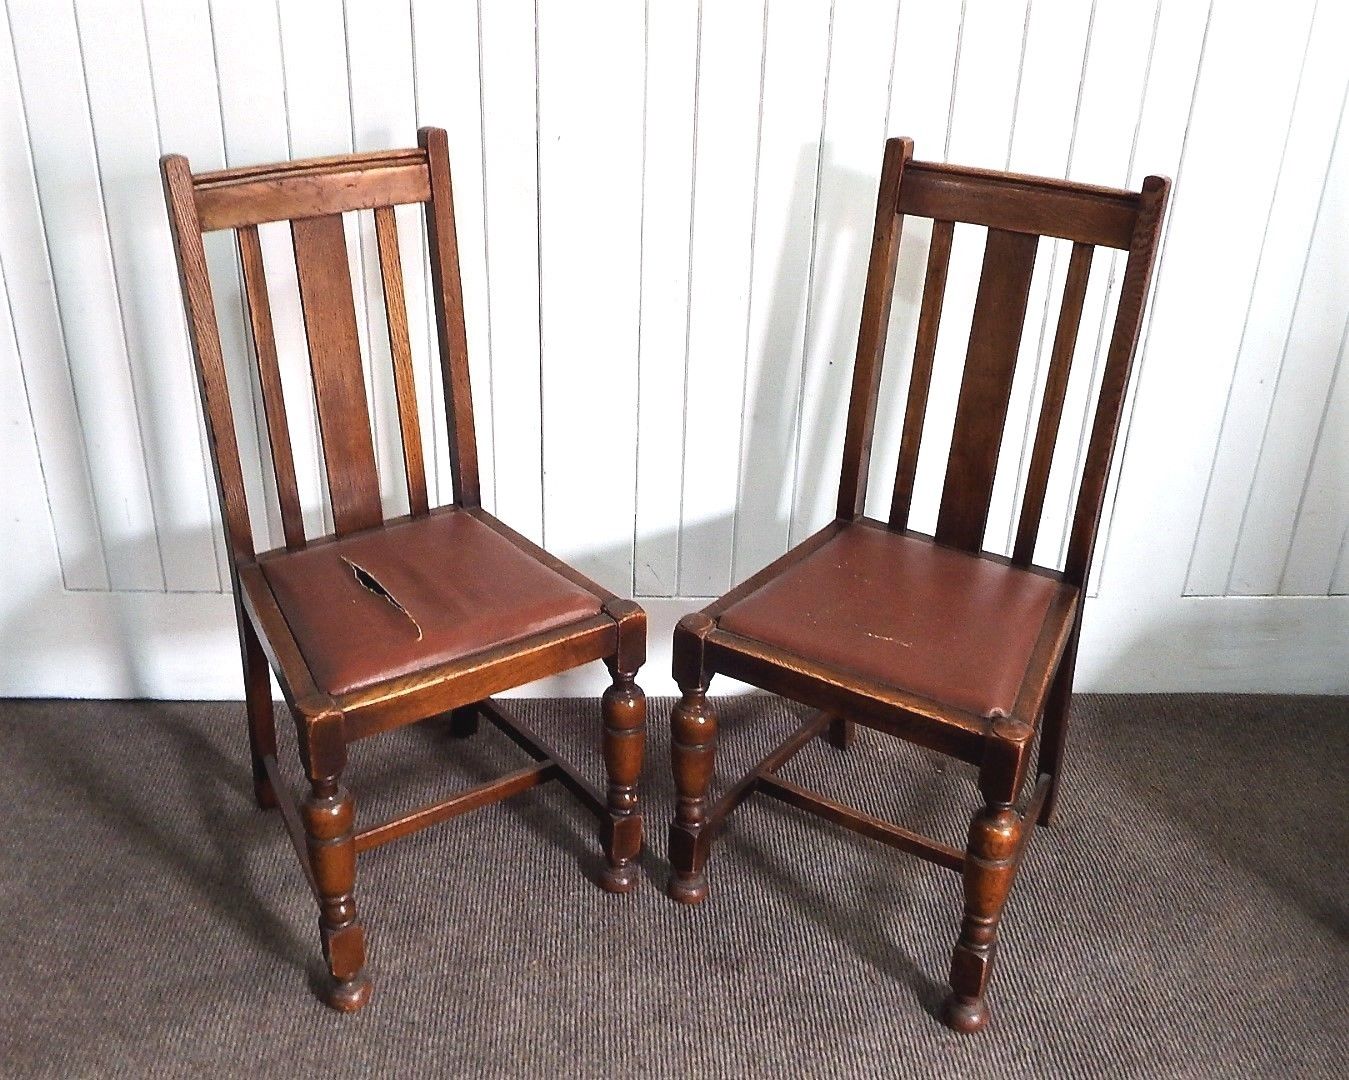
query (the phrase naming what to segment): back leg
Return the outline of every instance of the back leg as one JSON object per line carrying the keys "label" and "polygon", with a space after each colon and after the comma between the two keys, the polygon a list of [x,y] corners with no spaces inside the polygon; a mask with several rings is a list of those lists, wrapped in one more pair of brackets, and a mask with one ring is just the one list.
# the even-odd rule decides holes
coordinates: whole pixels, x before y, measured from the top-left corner
{"label": "back leg", "polygon": [[269,666],[257,634],[247,616],[240,611],[239,620],[252,772],[255,796],[258,806],[264,809],[275,809],[278,803],[264,764],[264,757],[276,758],[277,748]]}
{"label": "back leg", "polygon": [[452,738],[467,738],[477,734],[479,729],[480,714],[476,705],[467,705],[452,710],[448,715],[448,721],[447,730]]}
{"label": "back leg", "polygon": [[1052,779],[1037,824],[1052,825],[1056,823],[1064,754],[1068,730],[1072,683],[1075,669],[1076,637],[1065,652],[1054,678],[1042,716],[1037,773],[1049,775]]}
{"label": "back leg", "polygon": [[855,739],[855,723],[840,715],[835,715],[830,718],[829,724],[824,736],[826,741],[836,749],[846,751],[852,746]]}

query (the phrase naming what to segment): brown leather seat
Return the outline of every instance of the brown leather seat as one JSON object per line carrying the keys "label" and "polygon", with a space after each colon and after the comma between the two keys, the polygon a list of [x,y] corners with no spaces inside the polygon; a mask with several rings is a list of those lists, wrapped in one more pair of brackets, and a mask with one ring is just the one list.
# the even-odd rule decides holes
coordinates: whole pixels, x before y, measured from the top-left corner
{"label": "brown leather seat", "polygon": [[261,567],[318,687],[334,697],[599,614],[600,599],[558,574],[469,513],[451,510],[265,559]]}
{"label": "brown leather seat", "polygon": [[919,539],[860,523],[852,525],[724,612],[717,621],[720,628],[980,715],[1010,714],[1053,598],[1064,586],[1046,577]]}

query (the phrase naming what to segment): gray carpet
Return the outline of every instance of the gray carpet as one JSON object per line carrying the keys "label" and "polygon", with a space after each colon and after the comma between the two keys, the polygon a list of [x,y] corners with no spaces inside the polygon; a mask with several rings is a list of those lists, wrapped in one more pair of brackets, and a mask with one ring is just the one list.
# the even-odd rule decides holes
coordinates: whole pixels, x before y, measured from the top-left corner
{"label": "gray carpet", "polygon": [[[363,856],[358,889],[376,983],[372,1006],[351,1019],[326,1011],[309,990],[318,962],[314,911],[278,819],[252,808],[239,704],[0,702],[1,865],[0,1072],[8,1076],[946,1076],[1275,1077],[1347,1075],[1349,710],[1343,698],[1079,697],[1063,824],[1037,833],[1007,913],[989,1031],[963,1039],[934,1021],[959,908],[958,877],[760,798],[743,806],[714,854],[710,902],[691,911],[664,899],[664,828],[673,803],[667,764],[669,702],[653,702],[645,796],[649,841],[645,880],[631,897],[608,897],[586,879],[597,867],[590,821],[555,784]],[[959,843],[974,797],[971,770],[863,730],[847,755],[813,744],[785,773],[865,808]],[[367,823],[518,763],[521,755],[494,730],[456,743],[434,721],[355,746],[349,778]],[[794,725],[802,710],[759,696],[724,703],[720,783],[742,770]],[[521,711],[596,772],[594,702],[531,702]],[[291,744],[282,748],[299,786]]]}

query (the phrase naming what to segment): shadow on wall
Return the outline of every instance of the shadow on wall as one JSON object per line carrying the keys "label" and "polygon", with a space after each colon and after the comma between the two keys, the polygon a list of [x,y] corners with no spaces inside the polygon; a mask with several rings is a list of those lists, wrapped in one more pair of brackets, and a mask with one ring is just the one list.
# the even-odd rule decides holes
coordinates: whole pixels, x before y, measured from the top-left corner
{"label": "shadow on wall", "polygon": [[[876,197],[876,177],[841,168],[809,145],[803,147],[797,164],[786,226],[787,243],[768,298],[751,297],[751,334],[760,302],[766,307],[758,355],[747,354],[742,464],[735,516],[740,535],[728,585],[744,579],[831,518],[841,462],[843,424],[848,404]],[[845,219],[820,221],[817,191],[826,187],[849,212]],[[698,403],[690,401],[690,416],[697,416]],[[913,284],[902,281],[896,284],[897,293]]]}

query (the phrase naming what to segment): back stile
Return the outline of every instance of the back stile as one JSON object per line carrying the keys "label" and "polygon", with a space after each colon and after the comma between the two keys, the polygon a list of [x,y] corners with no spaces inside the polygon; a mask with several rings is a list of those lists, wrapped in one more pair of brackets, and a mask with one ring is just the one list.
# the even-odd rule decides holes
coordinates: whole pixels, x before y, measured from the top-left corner
{"label": "back stile", "polygon": [[438,128],[419,129],[419,145],[426,151],[430,177],[430,199],[425,206],[433,290],[449,436],[449,451],[456,503],[474,508],[481,503],[460,270],[453,212],[453,196],[446,132]]}
{"label": "back stile", "polygon": [[390,205],[375,208],[374,216],[398,409],[410,511],[415,515],[428,511],[428,497],[404,292],[404,287],[394,210]]}
{"label": "back stile", "polygon": [[1151,175],[1144,182],[1117,309],[1071,529],[1064,574],[1067,581],[1082,587],[1089,569],[1124,398],[1142,324],[1155,256],[1170,188],[1169,180]]}
{"label": "back stile", "polygon": [[380,524],[383,518],[357,329],[344,225],[340,214],[298,219],[291,222],[295,258],[335,530],[338,536]]}
{"label": "back stile", "polygon": [[1039,236],[989,228],[957,409],[936,532],[938,542],[973,552],[981,551],[1003,430],[1009,403],[1012,377],[1018,352]]}
{"label": "back stile", "polygon": [[938,219],[933,225],[902,433],[902,438],[889,522],[892,528],[906,528],[910,510],[942,311],[953,236],[954,222]]}
{"label": "back stile", "polygon": [[852,519],[863,513],[878,393],[893,292],[902,221],[897,209],[904,167],[912,156],[913,144],[909,139],[887,140],[880,180],[876,214],[847,421],[837,512],[840,519]]}
{"label": "back stile", "polygon": [[1042,515],[1048,480],[1079,329],[1094,249],[1092,245],[1077,242],[1073,247],[1067,272],[1063,297],[1030,461],[1012,558],[1015,565],[1028,566],[1032,560]]}
{"label": "back stile", "polygon": [[237,560],[252,557],[254,548],[216,316],[188,160],[180,155],[166,155],[161,161],[161,171],[186,312],[189,337],[196,360],[198,383],[227,540],[233,557],[231,568]]}
{"label": "back stile", "polygon": [[251,328],[254,342],[285,542],[288,548],[302,548],[306,542],[277,355],[263,260],[257,228],[251,225],[238,229],[237,236]]}

